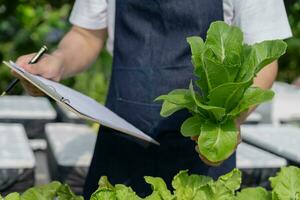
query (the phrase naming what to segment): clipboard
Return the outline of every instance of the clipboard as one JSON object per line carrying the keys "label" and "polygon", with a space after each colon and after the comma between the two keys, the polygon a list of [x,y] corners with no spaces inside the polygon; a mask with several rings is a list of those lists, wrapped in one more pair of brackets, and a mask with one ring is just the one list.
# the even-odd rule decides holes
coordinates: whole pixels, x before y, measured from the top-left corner
{"label": "clipboard", "polygon": [[40,76],[34,75],[29,73],[12,61],[3,61],[4,64],[12,70],[35,86],[51,98],[72,112],[76,114],[81,118],[89,120],[100,124],[118,131],[157,145],[159,145],[159,143],[149,136],[110,110],[104,106],[100,104],[93,99],[75,90],[65,86],[59,83],[46,79]]}

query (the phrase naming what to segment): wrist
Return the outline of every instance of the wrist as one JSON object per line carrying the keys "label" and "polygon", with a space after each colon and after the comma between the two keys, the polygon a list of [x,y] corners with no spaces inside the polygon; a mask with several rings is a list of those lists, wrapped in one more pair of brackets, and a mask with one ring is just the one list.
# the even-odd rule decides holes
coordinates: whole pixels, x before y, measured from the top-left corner
{"label": "wrist", "polygon": [[66,66],[65,61],[65,57],[63,53],[64,52],[60,52],[62,51],[58,49],[56,50],[51,54],[55,59],[56,61],[57,59],[58,64],[59,65],[57,65],[59,69],[58,68],[57,79],[59,80],[63,79],[66,75],[65,76],[66,71],[65,66]]}

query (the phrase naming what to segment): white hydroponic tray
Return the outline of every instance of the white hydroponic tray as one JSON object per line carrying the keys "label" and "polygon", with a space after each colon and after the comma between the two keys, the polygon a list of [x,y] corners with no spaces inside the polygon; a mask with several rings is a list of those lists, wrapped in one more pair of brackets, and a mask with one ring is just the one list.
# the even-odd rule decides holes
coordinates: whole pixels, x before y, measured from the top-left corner
{"label": "white hydroponic tray", "polygon": [[43,97],[18,96],[3,96],[5,97],[0,97],[0,119],[23,119],[25,120],[30,119],[28,120],[35,119],[44,120],[44,119],[48,120],[52,120],[56,118],[56,112],[54,108],[52,106],[47,98]]}
{"label": "white hydroponic tray", "polygon": [[260,113],[256,112],[252,112],[247,118],[246,123],[254,123],[256,124],[262,122],[262,115]]}
{"label": "white hydroponic tray", "polygon": [[242,169],[258,169],[275,168],[279,168],[287,165],[287,163],[286,159],[280,157],[268,152],[254,146],[245,143],[241,143],[238,147],[236,155],[237,155],[237,168]]}
{"label": "white hydroponic tray", "polygon": [[45,130],[49,145],[52,152],[56,161],[59,166],[70,167],[89,167],[93,154],[95,144],[96,140],[96,135],[87,125],[83,125],[64,123],[53,123],[51,124],[47,124]]}
{"label": "white hydroponic tray", "polygon": [[34,155],[29,145],[23,126],[19,124],[0,124],[0,169],[29,169],[34,168],[35,164],[35,160]]}
{"label": "white hydroponic tray", "polygon": [[300,121],[300,95],[299,91],[297,92],[292,93],[284,92],[280,93],[276,93],[273,101],[272,108],[273,112],[272,113],[272,118],[273,124],[280,124],[280,122],[298,121]]}
{"label": "white hydroponic tray", "polygon": [[270,152],[281,156],[287,159],[295,162],[300,163],[300,128],[294,126],[288,125],[277,125],[279,126],[268,124],[261,124],[257,125],[243,125],[241,128],[241,132],[243,140]]}
{"label": "white hydroponic tray", "polygon": [[259,123],[266,123],[279,124],[282,122],[296,121],[300,121],[300,88],[298,88],[292,85],[282,82],[275,82],[272,88],[272,89],[275,93],[273,100],[259,105],[255,112],[255,113],[259,113],[262,117],[262,118]]}

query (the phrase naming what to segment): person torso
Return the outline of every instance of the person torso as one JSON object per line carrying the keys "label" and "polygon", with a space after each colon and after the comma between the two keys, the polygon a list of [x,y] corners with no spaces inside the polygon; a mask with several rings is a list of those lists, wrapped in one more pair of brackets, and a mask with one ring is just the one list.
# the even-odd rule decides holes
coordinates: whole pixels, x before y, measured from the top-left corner
{"label": "person torso", "polygon": [[[106,46],[107,46],[107,50],[108,50],[110,54],[113,54],[114,41],[115,35],[114,31],[115,27],[115,16],[116,4],[116,0],[107,0],[107,8],[108,16],[107,14],[108,32],[108,38]],[[233,23],[234,11],[234,0],[222,0],[223,4],[223,17],[225,22],[229,24],[231,24]]]}
{"label": "person torso", "polygon": [[182,123],[189,115],[186,111],[178,112],[171,117],[166,119],[160,117],[161,104],[153,101],[160,95],[165,94],[174,89],[181,88],[179,89],[188,88],[189,83],[193,78],[193,67],[191,61],[191,53],[186,38],[190,36],[200,36],[204,39],[211,22],[219,20],[223,20],[222,0],[155,0],[151,1],[147,0],[116,0],[116,13],[114,51],[112,76],[109,94],[107,101],[107,106],[122,117],[146,133],[154,137],[164,132],[178,132]]}

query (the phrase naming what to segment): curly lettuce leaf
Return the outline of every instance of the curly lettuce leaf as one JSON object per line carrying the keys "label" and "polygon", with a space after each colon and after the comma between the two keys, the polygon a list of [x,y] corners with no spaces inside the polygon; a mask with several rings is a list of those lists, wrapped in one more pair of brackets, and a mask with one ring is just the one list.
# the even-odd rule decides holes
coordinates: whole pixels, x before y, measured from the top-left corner
{"label": "curly lettuce leaf", "polygon": [[265,189],[261,187],[257,187],[255,188],[247,188],[242,190],[241,192],[237,193],[237,196],[235,200],[272,200],[272,196],[270,192],[269,192]]}
{"label": "curly lettuce leaf", "polygon": [[[9,194],[3,199],[6,200],[21,200],[21,197],[19,193],[15,192],[10,194]],[[0,199],[2,200],[2,198],[0,195]]]}
{"label": "curly lettuce leaf", "polygon": [[117,200],[128,200],[126,199],[135,200],[142,200],[132,189],[132,188],[126,186],[121,184],[117,184],[115,187],[116,197]]}
{"label": "curly lettuce leaf", "polygon": [[73,193],[68,185],[64,184],[65,185],[61,185],[58,189],[57,192],[57,196],[58,200],[84,200],[82,196],[78,196]]}
{"label": "curly lettuce leaf", "polygon": [[113,189],[114,187],[109,181],[107,176],[101,176],[101,177],[98,183],[99,188],[106,188]]}
{"label": "curly lettuce leaf", "polygon": [[61,187],[61,183],[54,181],[49,184],[35,187],[29,189],[22,194],[21,197],[22,200],[53,200],[55,196],[56,197],[58,189]]}
{"label": "curly lettuce leaf", "polygon": [[186,170],[184,171],[180,171],[174,178],[172,182],[172,185],[175,190],[174,193],[176,197],[176,199],[181,200],[191,200],[198,199],[200,200],[203,195],[201,188],[208,184],[213,182],[213,180],[209,177],[197,175],[188,175],[188,171]]}
{"label": "curly lettuce leaf", "polygon": [[270,179],[272,190],[273,188],[272,195],[274,200],[288,199],[295,200],[300,200],[300,169],[296,167],[292,166],[282,168],[280,172],[274,177],[271,177]]}
{"label": "curly lettuce leaf", "polygon": [[90,200],[117,200],[115,191],[113,190],[115,189],[105,188],[100,188],[96,190],[91,196]]}
{"label": "curly lettuce leaf", "polygon": [[238,169],[234,169],[233,171],[226,174],[220,177],[219,178],[218,180],[214,182],[210,182],[200,189],[199,193],[199,200],[230,200],[234,199],[236,190],[240,188],[241,180],[241,173]]}
{"label": "curly lettuce leaf", "polygon": [[98,183],[99,187],[98,188],[91,196],[90,200],[116,200],[116,194],[114,186],[110,183],[107,177],[108,176],[102,176],[99,181]]}
{"label": "curly lettuce leaf", "polygon": [[233,169],[232,171],[224,175],[219,177],[218,180],[221,183],[229,190],[233,193],[240,188],[240,187],[242,180],[242,176],[241,172],[237,169]]}
{"label": "curly lettuce leaf", "polygon": [[[175,199],[175,198],[168,189],[164,180],[158,177],[155,177],[145,176],[145,181],[152,186],[152,191],[153,189],[154,194],[151,194],[157,198],[156,196],[158,195],[161,199],[166,200],[171,200]],[[148,197],[149,200],[151,198],[149,197]],[[152,198],[154,198],[155,197],[150,197]]]}

